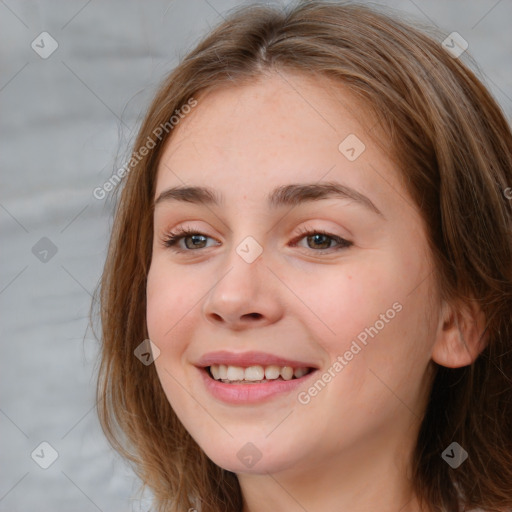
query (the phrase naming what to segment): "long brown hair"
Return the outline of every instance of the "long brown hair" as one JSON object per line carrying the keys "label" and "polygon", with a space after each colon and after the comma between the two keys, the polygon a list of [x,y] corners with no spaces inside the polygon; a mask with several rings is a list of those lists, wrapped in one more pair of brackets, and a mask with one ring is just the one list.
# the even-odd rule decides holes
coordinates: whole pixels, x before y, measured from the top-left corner
{"label": "long brown hair", "polygon": [[[512,183],[512,134],[496,102],[468,67],[443,48],[439,40],[390,16],[361,5],[312,1],[282,8],[257,5],[235,10],[186,56],[162,84],[143,121],[122,184],[107,259],[99,289],[102,346],[97,389],[98,411],[102,427],[111,445],[132,463],[134,470],[153,493],[158,512],[182,512],[194,507],[203,511],[241,512],[242,496],[236,475],[217,466],[206,456],[175,415],[163,391],[153,365],[144,366],[134,355],[134,350],[146,337],[146,279],[151,260],[153,208],[157,165],[166,141],[172,136],[172,129],[157,131],[193,97],[201,107],[201,93],[214,88],[235,85],[263,76],[267,71],[290,71],[331,78],[349,89],[376,114],[409,193],[421,210],[436,271],[435,278],[441,297],[453,304],[477,303],[485,315],[487,346],[473,364],[458,369],[435,365],[436,372],[412,461],[415,492],[433,511],[456,511],[478,507],[492,512],[512,508],[512,211],[509,199]],[[469,458],[455,471],[441,457],[443,450],[455,440],[469,451]],[[154,143],[147,152],[138,151],[151,139]]]}

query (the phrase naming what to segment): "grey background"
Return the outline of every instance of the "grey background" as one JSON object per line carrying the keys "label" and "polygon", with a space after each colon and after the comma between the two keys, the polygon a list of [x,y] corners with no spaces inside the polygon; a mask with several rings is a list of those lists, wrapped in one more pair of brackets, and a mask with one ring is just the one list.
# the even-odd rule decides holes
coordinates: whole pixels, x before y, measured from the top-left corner
{"label": "grey background", "polygon": [[[141,1],[56,1],[0,0],[0,131],[1,151],[0,226],[3,238],[0,255],[1,355],[0,360],[0,511],[71,510],[79,512],[148,510],[150,497],[141,500],[136,494],[138,483],[129,467],[109,448],[99,427],[94,406],[95,366],[98,346],[87,326],[91,294],[101,274],[111,223],[111,201],[94,199],[92,189],[102,185],[123,161],[140,119],[160,79],[175,66],[181,56],[237,2],[211,0]],[[511,0],[445,1],[396,0],[378,3],[403,10],[420,23],[436,24],[446,35],[456,30],[469,42],[469,51],[480,65],[479,73],[511,120],[512,116],[512,4]],[[30,45],[43,30],[51,34],[60,46],[48,59],[42,59]],[[58,452],[58,459],[47,469],[39,468],[30,454],[44,440]],[[32,248],[45,236],[58,251],[45,262],[39,260]]]}

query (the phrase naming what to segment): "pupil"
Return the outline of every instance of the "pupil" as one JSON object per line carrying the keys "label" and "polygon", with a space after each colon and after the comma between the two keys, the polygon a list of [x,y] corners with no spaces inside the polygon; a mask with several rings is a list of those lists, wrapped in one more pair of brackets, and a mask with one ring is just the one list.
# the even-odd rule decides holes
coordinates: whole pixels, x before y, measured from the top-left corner
{"label": "pupil", "polygon": [[[327,236],[322,234],[315,234],[315,235],[308,237],[314,239],[314,243],[317,244],[318,244],[329,247],[329,241]],[[322,238],[324,239],[324,243],[322,243]]]}
{"label": "pupil", "polygon": [[[192,239],[192,243],[194,247],[196,247],[202,242],[204,243],[204,238],[206,238],[202,235],[192,235],[188,237],[188,239]],[[187,248],[190,248],[187,244]],[[202,238],[203,240],[201,240]]]}

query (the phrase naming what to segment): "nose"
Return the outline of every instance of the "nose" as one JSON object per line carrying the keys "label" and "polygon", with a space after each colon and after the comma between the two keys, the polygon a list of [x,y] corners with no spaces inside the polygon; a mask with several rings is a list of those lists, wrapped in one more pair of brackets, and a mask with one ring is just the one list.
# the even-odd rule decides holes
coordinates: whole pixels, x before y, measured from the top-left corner
{"label": "nose", "polygon": [[267,267],[263,254],[254,261],[249,264],[234,251],[232,255],[222,268],[221,276],[205,298],[203,305],[203,313],[209,322],[235,330],[242,330],[253,327],[265,326],[278,321],[283,315],[284,307],[280,282]]}

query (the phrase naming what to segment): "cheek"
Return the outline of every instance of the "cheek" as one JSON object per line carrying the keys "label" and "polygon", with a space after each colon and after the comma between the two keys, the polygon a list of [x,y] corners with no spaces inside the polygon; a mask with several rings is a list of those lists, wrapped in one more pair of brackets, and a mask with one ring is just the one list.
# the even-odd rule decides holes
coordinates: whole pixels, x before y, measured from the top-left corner
{"label": "cheek", "polygon": [[147,300],[146,318],[149,338],[160,349],[160,355],[154,362],[159,379],[169,402],[180,418],[196,417],[200,412],[194,400],[190,400],[188,393],[183,393],[183,385],[187,386],[183,359],[195,321],[192,313],[200,298],[207,290],[198,290],[197,277],[187,282],[186,273],[178,273],[166,262],[157,258],[152,262],[148,276],[146,292]]}
{"label": "cheek", "polygon": [[369,258],[347,266],[347,271],[326,269],[324,274],[307,275],[297,282],[295,291],[308,307],[307,316],[310,327],[314,325],[318,340],[329,354],[331,361],[348,351],[357,352],[354,356],[347,354],[348,358],[357,359],[360,363],[353,366],[352,371],[367,371],[369,367],[379,367],[391,372],[410,372],[415,364],[425,365],[428,360],[430,325],[426,314],[428,295],[428,271],[420,258],[404,251],[374,254]]}
{"label": "cheek", "polygon": [[[336,350],[345,350],[351,339],[378,320],[379,316],[391,308],[394,302],[402,299],[401,289],[396,283],[400,281],[383,258],[378,261],[375,256],[372,260],[360,261],[337,268],[333,266],[317,270],[311,274],[301,275],[299,279],[294,279],[294,292],[304,305],[305,317],[310,327],[314,327],[319,339]],[[394,317],[395,309],[390,312]]]}
{"label": "cheek", "polygon": [[193,282],[188,283],[174,272],[170,266],[157,259],[152,262],[148,276],[146,292],[147,302],[146,316],[149,338],[158,346],[161,351],[168,351],[170,345],[168,341],[172,339],[178,342],[172,344],[173,349],[179,349],[179,342],[181,338],[175,335],[186,322],[187,315],[192,309],[199,293],[197,279]]}

